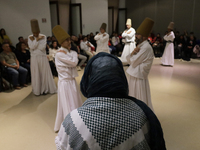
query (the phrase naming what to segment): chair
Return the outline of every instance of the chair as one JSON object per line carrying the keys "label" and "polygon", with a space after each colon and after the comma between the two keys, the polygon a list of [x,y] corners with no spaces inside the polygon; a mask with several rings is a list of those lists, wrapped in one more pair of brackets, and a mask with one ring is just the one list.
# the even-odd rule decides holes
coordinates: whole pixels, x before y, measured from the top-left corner
{"label": "chair", "polygon": [[[0,74],[1,82],[1,84],[4,84],[3,83],[2,78],[5,78],[9,83],[10,89],[12,89],[12,79],[11,74],[10,76],[5,66],[3,66],[0,62],[0,72],[1,76]],[[1,85],[2,86],[4,85]]]}

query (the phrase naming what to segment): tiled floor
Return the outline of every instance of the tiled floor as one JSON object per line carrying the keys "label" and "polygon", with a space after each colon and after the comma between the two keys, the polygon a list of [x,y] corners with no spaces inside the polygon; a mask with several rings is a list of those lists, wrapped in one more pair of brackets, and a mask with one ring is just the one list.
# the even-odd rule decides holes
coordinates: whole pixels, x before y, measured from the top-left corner
{"label": "tiled floor", "polygon": [[[160,65],[160,59],[156,58],[154,61],[149,77],[152,100],[155,112],[159,119],[162,125],[167,147],[168,150],[200,150],[200,114],[200,61],[194,60],[191,62],[183,62],[175,59],[175,67],[165,67]],[[54,139],[56,135],[53,130],[55,120],[57,103],[57,94],[41,96],[34,96],[31,92],[31,86],[19,90],[4,92],[0,93],[0,149],[9,150],[55,150],[56,148],[54,143]],[[77,79],[78,85],[80,82],[83,71],[80,71]],[[57,77],[55,80],[57,84]],[[85,100],[84,96],[82,100]]]}

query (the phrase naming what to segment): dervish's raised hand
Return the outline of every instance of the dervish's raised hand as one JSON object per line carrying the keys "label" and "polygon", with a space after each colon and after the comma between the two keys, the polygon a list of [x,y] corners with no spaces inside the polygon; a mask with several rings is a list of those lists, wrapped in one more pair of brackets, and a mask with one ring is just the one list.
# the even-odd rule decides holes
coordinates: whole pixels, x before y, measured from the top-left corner
{"label": "dervish's raised hand", "polygon": [[44,38],[44,36],[40,36],[37,38],[37,42],[38,41]]}
{"label": "dervish's raised hand", "polygon": [[130,31],[126,34],[130,34],[132,32]]}
{"label": "dervish's raised hand", "polygon": [[103,34],[103,37],[107,35],[105,34]]}
{"label": "dervish's raised hand", "polygon": [[140,48],[138,47],[136,47],[131,54],[131,56],[138,53],[140,50]]}
{"label": "dervish's raised hand", "polygon": [[29,37],[32,42],[34,40],[34,36],[30,36],[32,37]]}

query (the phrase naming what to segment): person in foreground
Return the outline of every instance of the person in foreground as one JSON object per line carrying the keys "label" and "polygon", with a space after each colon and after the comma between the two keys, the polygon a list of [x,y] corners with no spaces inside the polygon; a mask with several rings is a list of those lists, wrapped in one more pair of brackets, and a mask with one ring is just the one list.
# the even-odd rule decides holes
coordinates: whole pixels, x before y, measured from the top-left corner
{"label": "person in foreground", "polygon": [[153,111],[153,108],[151,100],[151,96],[148,78],[148,75],[152,65],[154,57],[154,54],[153,50],[151,46],[147,40],[148,36],[153,28],[154,22],[153,20],[149,18],[145,18],[145,19],[138,28],[136,32],[136,41],[137,47],[133,50],[131,54],[130,54],[126,57],[128,62],[130,65],[126,72],[128,73],[129,91],[129,95],[134,97],[145,102]]}
{"label": "person in foreground", "polygon": [[54,130],[55,132],[59,131],[61,125],[68,113],[82,105],[82,101],[80,93],[78,90],[76,81],[75,79],[78,75],[76,68],[76,66],[78,63],[78,57],[76,52],[70,50],[71,46],[71,40],[69,35],[60,25],[56,25],[52,30],[59,43],[62,46],[58,50],[55,56],[55,61],[56,67],[58,74],[58,99],[57,112]]}
{"label": "person in foreground", "polygon": [[165,150],[165,143],[161,126],[157,118],[150,108],[144,102],[128,96],[128,85],[121,61],[116,57],[107,53],[101,52],[94,56],[88,63],[85,69],[85,71],[80,84],[82,93],[87,99],[82,106],[74,110],[69,114],[67,116],[62,124],[59,132],[55,139],[57,150],[109,150],[113,149],[118,150]]}

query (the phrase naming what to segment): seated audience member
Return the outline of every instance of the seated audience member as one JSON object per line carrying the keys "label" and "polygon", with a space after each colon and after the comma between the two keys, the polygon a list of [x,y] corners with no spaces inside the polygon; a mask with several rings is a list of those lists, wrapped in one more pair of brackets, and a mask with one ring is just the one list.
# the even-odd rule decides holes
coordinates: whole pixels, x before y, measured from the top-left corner
{"label": "seated audience member", "polygon": [[18,51],[16,51],[16,48],[12,45],[8,39],[4,39],[3,43],[8,43],[10,47],[10,50],[16,54]]}
{"label": "seated audience member", "polygon": [[26,39],[28,38],[24,39],[24,42],[26,46],[26,49],[29,50],[30,49],[28,43],[28,39]]}
{"label": "seated audience member", "polygon": [[8,38],[8,34],[7,36],[6,33],[5,29],[2,28],[0,31],[0,42],[1,44],[7,41],[4,40],[8,40],[11,45],[12,43],[9,37]]}
{"label": "seated audience member", "polygon": [[47,44],[49,47],[52,43],[52,39],[49,35],[47,38]]}
{"label": "seated audience member", "polygon": [[89,59],[91,59],[95,54],[94,50],[93,52],[92,49],[93,48],[95,47],[88,41],[86,36],[83,36],[83,39],[80,44],[80,48],[85,51],[88,56],[89,54]]}
{"label": "seated audience member", "polygon": [[94,35],[91,31],[90,36],[90,41],[92,44],[92,46],[93,44],[96,49],[97,46],[96,41],[94,39]]}
{"label": "seated audience member", "polygon": [[80,61],[77,66],[77,70],[80,71],[82,70],[81,66],[82,68],[82,64],[83,66],[86,61],[87,59],[88,58],[80,53],[80,48],[76,45],[75,40],[76,42],[76,36],[72,35],[71,38],[71,50],[76,51],[78,55],[78,58]]}
{"label": "seated audience member", "polygon": [[184,50],[186,46],[186,43],[183,35],[180,35],[179,38],[176,39],[175,52],[175,58],[183,58],[185,54],[184,55]]}
{"label": "seated audience member", "polygon": [[57,40],[55,36],[52,36],[51,39],[52,41],[56,41]]}
{"label": "seated audience member", "polygon": [[82,94],[89,99],[87,99],[82,106],[72,111],[66,117],[61,126],[55,141],[58,150],[69,150],[67,149],[86,150],[90,149],[93,150],[144,150],[166,150],[165,143],[163,136],[163,132],[159,121],[156,116],[146,104],[135,98],[128,96],[128,84],[121,61],[116,57],[107,53],[101,52],[94,56],[88,63],[86,67],[80,85]]}
{"label": "seated audience member", "polygon": [[19,38],[18,36],[18,41],[19,41],[16,45],[16,50],[20,51],[21,47],[20,49],[20,43],[25,41],[24,40],[24,39],[21,35]]}
{"label": "seated audience member", "polygon": [[196,55],[199,59],[200,55],[200,40],[197,40],[196,44],[193,50],[194,54],[196,54]]}
{"label": "seated audience member", "polygon": [[16,55],[19,62],[21,66],[27,69],[30,76],[30,54],[29,50],[26,49],[26,46],[24,42],[20,42],[19,44],[19,48],[20,48],[18,53]]}
{"label": "seated audience member", "polygon": [[79,34],[78,41],[78,45],[80,45],[80,44],[83,39],[83,38],[82,34]]}
{"label": "seated audience member", "polygon": [[108,43],[110,53],[113,54],[117,54],[116,47],[114,45],[113,47],[112,40],[110,37]]}
{"label": "seated audience member", "polygon": [[113,46],[117,49],[116,50],[117,55],[119,52],[122,52],[122,44],[121,46],[120,40],[117,33],[114,32],[114,36],[112,38],[112,42]]}
{"label": "seated audience member", "polygon": [[52,73],[53,76],[58,76],[58,75],[55,64],[55,56],[57,52],[57,50],[60,48],[58,46],[58,42],[57,41],[53,41],[51,45],[50,46],[49,51],[49,55],[47,56],[49,61],[50,66]]}
{"label": "seated audience member", "polygon": [[18,83],[18,79],[19,80],[21,85],[25,87],[28,86],[24,83],[26,83],[26,79],[28,71],[26,71],[28,70],[19,65],[19,62],[16,57],[14,53],[12,52],[11,51],[8,43],[3,43],[2,45],[3,51],[4,52],[0,53],[0,62],[1,62],[3,66],[5,66],[8,72],[8,74],[10,74],[12,79],[12,83],[15,89],[19,89],[21,88]]}
{"label": "seated audience member", "polygon": [[185,55],[184,60],[189,61],[190,61],[190,57],[191,58],[193,53],[193,49],[196,44],[196,40],[195,42],[194,37],[193,35],[190,35],[190,37],[186,44],[185,53]]}
{"label": "seated audience member", "polygon": [[155,57],[160,57],[161,55],[161,47],[163,46],[162,43],[163,41],[159,33],[157,33],[156,37],[154,37],[152,46],[153,48]]}

